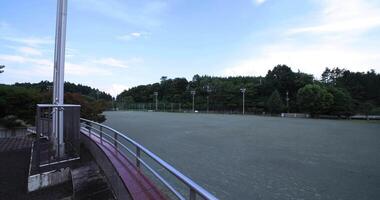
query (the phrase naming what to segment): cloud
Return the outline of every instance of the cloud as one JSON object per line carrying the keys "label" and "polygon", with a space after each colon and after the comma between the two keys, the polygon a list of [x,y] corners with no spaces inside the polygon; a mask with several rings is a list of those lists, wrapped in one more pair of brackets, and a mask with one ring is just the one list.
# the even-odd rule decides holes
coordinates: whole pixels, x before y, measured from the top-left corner
{"label": "cloud", "polygon": [[140,63],[144,61],[143,60],[139,58],[134,58],[127,60],[121,60],[110,57],[106,58],[102,58],[97,60],[91,61],[94,63],[100,65],[108,66],[112,67],[121,68],[125,68],[123,69],[130,68],[128,67],[132,64]]}
{"label": "cloud", "polygon": [[292,28],[288,32],[289,34],[312,33],[322,34],[323,33],[346,33],[354,31],[361,33],[380,26],[380,7],[372,2],[363,0],[347,0],[343,1],[339,0],[324,0],[320,1],[317,1],[317,4],[321,6],[322,10],[317,15],[312,17],[318,19],[316,23],[312,25]]}
{"label": "cloud", "polygon": [[76,63],[66,62],[65,67],[65,73],[69,75],[73,75],[82,77],[99,76],[108,76],[112,74],[110,71],[98,66],[92,65],[86,62],[82,63]]}
{"label": "cloud", "polygon": [[1,54],[0,55],[0,62],[9,63],[28,63],[34,65],[51,66],[53,65],[53,62],[51,60],[45,59],[38,59],[32,58],[25,56],[19,55]]}
{"label": "cloud", "polygon": [[380,11],[379,6],[363,0],[349,0],[345,1],[333,0],[325,0],[321,1],[314,1],[320,6],[320,10],[308,17],[304,17],[300,24],[294,26],[284,31],[288,34],[280,34],[272,36],[274,39],[270,42],[252,47],[253,51],[248,53],[246,58],[236,60],[222,71],[222,75],[264,75],[277,64],[287,64],[295,70],[299,69],[304,72],[313,74],[315,77],[319,78],[325,67],[339,67],[348,69],[354,71],[366,71],[372,69],[380,71],[380,46],[378,41],[369,41],[366,35],[380,26]]}
{"label": "cloud", "polygon": [[338,67],[345,68],[356,71],[364,71],[376,68],[373,64],[374,62],[380,64],[380,55],[375,51],[367,49],[358,49],[343,45],[339,45],[327,43],[321,44],[316,43],[308,45],[289,43],[281,43],[279,44],[269,45],[261,48],[261,52],[255,56],[250,58],[238,61],[231,67],[224,69],[222,73],[226,76],[249,75],[265,75],[269,69],[271,69],[278,64],[286,64],[291,67],[295,72],[299,69],[304,72],[313,74],[317,79],[321,74],[325,67]]}
{"label": "cloud", "polygon": [[24,44],[22,45],[32,46],[36,46],[45,45],[54,44],[54,42],[51,38],[47,37],[28,37],[24,38],[12,37],[2,37],[1,39],[14,42]]}
{"label": "cloud", "polygon": [[128,64],[124,61],[109,57],[110,58],[104,58],[97,60],[92,61],[97,64],[109,66],[113,67],[124,68],[129,68]]}
{"label": "cloud", "polygon": [[[16,55],[0,54],[0,63],[6,64],[7,68],[7,73],[12,73],[12,72],[29,76],[40,77],[45,77],[48,75],[53,74],[53,67],[54,65],[52,60],[41,58],[34,58],[26,56],[20,55]],[[65,62],[65,75],[71,75],[83,77],[96,76],[107,76],[113,74],[108,70],[104,69],[104,67],[95,64],[89,61],[76,63],[70,62]],[[16,63],[18,67],[14,67]]]}
{"label": "cloud", "polygon": [[36,48],[29,47],[23,46],[25,47],[18,47],[17,50],[21,53],[26,55],[37,56],[41,56],[42,54],[42,52]]}
{"label": "cloud", "polygon": [[125,90],[130,88],[129,86],[122,84],[111,84],[111,86],[106,88],[103,88],[103,90],[108,92],[109,93],[113,96],[115,97],[119,94]]}
{"label": "cloud", "polygon": [[135,39],[143,37],[146,38],[151,34],[147,32],[133,32],[125,35],[118,36],[117,39],[125,41],[129,41]]}
{"label": "cloud", "polygon": [[260,5],[266,2],[268,0],[253,0],[253,3],[256,5]]}

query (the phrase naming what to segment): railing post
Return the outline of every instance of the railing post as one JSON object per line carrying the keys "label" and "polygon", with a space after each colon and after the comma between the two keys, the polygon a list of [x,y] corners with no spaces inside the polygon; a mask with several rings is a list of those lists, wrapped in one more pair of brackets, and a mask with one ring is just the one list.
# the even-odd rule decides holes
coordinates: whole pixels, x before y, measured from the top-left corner
{"label": "railing post", "polygon": [[93,124],[89,123],[89,135],[91,139],[91,133],[92,125]]}
{"label": "railing post", "polygon": [[103,142],[102,143],[103,138],[103,135],[102,126],[99,127],[100,133],[100,139],[101,145]]}
{"label": "railing post", "polygon": [[192,200],[196,200],[196,191],[192,188],[190,188],[190,198],[188,199]]}
{"label": "railing post", "polygon": [[140,160],[139,160],[141,157],[141,151],[139,147],[137,145],[136,148],[136,157],[137,155],[136,160],[136,165],[139,170],[140,168]]}
{"label": "railing post", "polygon": [[114,144],[116,151],[118,148],[117,138],[117,134],[115,131],[114,134]]}

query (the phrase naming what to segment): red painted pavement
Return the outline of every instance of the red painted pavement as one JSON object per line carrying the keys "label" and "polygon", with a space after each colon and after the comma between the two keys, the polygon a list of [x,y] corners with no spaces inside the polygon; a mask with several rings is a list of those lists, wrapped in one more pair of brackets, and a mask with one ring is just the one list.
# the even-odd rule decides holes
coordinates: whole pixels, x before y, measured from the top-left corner
{"label": "red painted pavement", "polygon": [[117,171],[123,182],[126,187],[134,200],[164,200],[168,199],[157,187],[154,183],[150,180],[126,157],[113,147],[113,146],[106,142],[101,143],[99,138],[93,134],[90,136],[86,130],[81,129],[81,133],[86,136],[90,138],[92,141],[96,143],[98,147],[102,150],[111,162]]}

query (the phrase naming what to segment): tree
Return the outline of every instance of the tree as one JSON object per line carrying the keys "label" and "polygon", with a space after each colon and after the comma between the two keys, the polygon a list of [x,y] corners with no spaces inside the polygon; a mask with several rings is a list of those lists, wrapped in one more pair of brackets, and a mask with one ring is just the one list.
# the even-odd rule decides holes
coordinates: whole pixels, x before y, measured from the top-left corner
{"label": "tree", "polygon": [[363,103],[360,107],[360,111],[365,115],[366,115],[367,121],[369,118],[369,116],[371,112],[374,108],[374,105],[373,104],[369,102],[367,102]]}
{"label": "tree", "polygon": [[3,73],[5,71],[1,69],[5,68],[5,66],[4,65],[0,65],[0,73]]}
{"label": "tree", "polygon": [[336,67],[336,68],[331,69],[327,68],[325,70],[322,74],[322,82],[329,84],[336,85],[337,81],[337,79],[343,76],[345,71],[346,71],[345,69],[341,69]]}
{"label": "tree", "polygon": [[277,90],[275,90],[268,99],[267,102],[267,107],[268,111],[272,114],[277,114],[279,113],[283,110],[284,106],[279,93]]}
{"label": "tree", "polygon": [[348,117],[353,114],[352,105],[352,99],[349,93],[345,90],[340,88],[330,87],[326,90],[333,95],[334,100],[329,110],[329,113],[334,115],[338,115],[338,117],[343,116],[341,115]]}
{"label": "tree", "polygon": [[298,90],[297,96],[297,102],[299,106],[301,111],[307,112],[311,114],[312,116],[324,113],[326,113],[330,107],[333,103],[333,95],[323,88],[318,85],[314,84],[309,84]]}

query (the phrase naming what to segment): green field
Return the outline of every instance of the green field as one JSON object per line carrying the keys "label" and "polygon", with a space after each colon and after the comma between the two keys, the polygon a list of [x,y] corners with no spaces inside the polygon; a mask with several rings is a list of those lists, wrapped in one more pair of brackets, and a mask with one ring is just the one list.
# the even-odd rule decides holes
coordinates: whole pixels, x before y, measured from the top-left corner
{"label": "green field", "polygon": [[123,112],[105,112],[107,119],[106,124],[125,133],[129,136],[148,148],[221,199],[341,199],[380,199],[380,124],[360,121],[301,119],[232,115],[196,114],[141,112]]}

